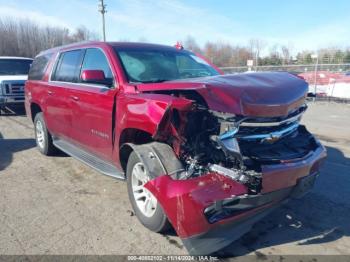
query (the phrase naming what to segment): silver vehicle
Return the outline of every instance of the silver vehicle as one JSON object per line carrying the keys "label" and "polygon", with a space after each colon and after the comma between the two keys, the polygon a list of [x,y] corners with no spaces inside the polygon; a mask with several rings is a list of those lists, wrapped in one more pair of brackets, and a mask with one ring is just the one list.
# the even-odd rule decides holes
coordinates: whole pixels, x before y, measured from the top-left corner
{"label": "silver vehicle", "polygon": [[0,57],[0,113],[1,115],[1,110],[5,108],[6,106],[15,104],[18,105],[24,103],[24,86],[30,66],[33,61],[31,58],[17,57]]}

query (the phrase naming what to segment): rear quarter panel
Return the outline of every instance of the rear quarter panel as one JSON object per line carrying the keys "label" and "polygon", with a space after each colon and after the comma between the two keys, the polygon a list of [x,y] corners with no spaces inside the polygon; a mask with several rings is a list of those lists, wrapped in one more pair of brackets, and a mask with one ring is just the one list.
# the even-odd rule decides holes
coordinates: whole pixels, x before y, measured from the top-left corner
{"label": "rear quarter panel", "polygon": [[25,107],[27,116],[31,121],[33,116],[32,117],[31,106],[33,103],[37,104],[41,109],[45,117],[46,111],[46,95],[45,91],[55,63],[58,53],[54,51],[49,62],[47,66],[46,67],[44,75],[42,79],[43,80],[27,80],[25,84]]}

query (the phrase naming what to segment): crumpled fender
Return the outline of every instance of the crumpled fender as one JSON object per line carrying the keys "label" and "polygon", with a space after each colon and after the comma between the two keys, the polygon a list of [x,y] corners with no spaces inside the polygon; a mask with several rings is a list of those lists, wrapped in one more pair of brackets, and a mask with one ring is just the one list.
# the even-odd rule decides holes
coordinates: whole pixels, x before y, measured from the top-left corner
{"label": "crumpled fender", "polygon": [[137,94],[122,94],[118,97],[117,106],[117,111],[116,115],[118,120],[118,128],[120,132],[126,128],[133,128],[145,131],[153,136],[155,136],[158,130],[159,126],[166,114],[171,109],[186,110],[190,108],[192,104],[192,101],[184,98],[174,97],[169,95],[155,94],[145,94],[139,93]]}
{"label": "crumpled fender", "polygon": [[164,143],[154,142],[146,144],[136,145],[131,143],[127,143],[122,146],[126,146],[131,147],[134,152],[138,155],[139,159],[143,162],[146,167],[146,169],[150,178],[155,178],[161,175],[165,174],[169,175],[173,175],[184,170],[182,163],[178,159],[175,154],[172,148],[168,145]]}
{"label": "crumpled fender", "polygon": [[208,223],[204,215],[204,209],[216,201],[247,193],[247,188],[243,185],[236,182],[231,179],[215,173],[212,173],[199,177],[186,180],[173,180],[170,176],[164,175],[149,181],[145,186],[158,200],[180,238],[185,238],[208,231],[213,225]]}

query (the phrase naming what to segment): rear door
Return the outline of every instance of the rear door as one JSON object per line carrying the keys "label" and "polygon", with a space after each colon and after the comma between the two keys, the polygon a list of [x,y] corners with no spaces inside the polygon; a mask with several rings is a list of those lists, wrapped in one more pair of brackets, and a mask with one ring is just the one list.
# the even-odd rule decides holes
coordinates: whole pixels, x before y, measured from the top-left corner
{"label": "rear door", "polygon": [[[83,83],[80,79],[80,83],[76,84],[69,89],[70,102],[73,113],[72,118],[72,129],[71,136],[80,147],[107,161],[112,161],[113,124],[114,126],[113,116],[114,100],[117,90],[110,86],[92,83]],[[85,70],[102,70],[106,78],[111,80],[115,84],[115,78],[113,74],[107,57],[102,49],[96,48],[87,48],[85,52],[80,74]]]}
{"label": "rear door", "polygon": [[66,140],[70,140],[70,137],[72,125],[72,109],[70,108],[69,89],[72,85],[78,81],[80,67],[83,56],[83,50],[79,49],[77,50],[73,50],[60,53],[50,80],[47,87],[46,116],[48,126],[51,132],[56,136],[65,138]]}

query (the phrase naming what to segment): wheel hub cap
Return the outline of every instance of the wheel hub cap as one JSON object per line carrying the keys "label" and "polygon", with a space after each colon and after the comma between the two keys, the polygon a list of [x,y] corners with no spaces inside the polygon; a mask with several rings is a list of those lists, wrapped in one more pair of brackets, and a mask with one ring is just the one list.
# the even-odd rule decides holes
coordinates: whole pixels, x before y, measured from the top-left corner
{"label": "wheel hub cap", "polygon": [[41,121],[37,121],[36,126],[36,137],[38,145],[42,148],[44,148],[45,141],[43,125],[42,125]]}
{"label": "wheel hub cap", "polygon": [[152,217],[154,214],[156,210],[157,204],[157,200],[150,191],[145,188],[144,185],[149,181],[149,177],[148,177],[144,166],[142,163],[138,163],[133,167],[132,174],[132,189],[135,201],[137,205],[137,206],[144,216],[148,217]]}

